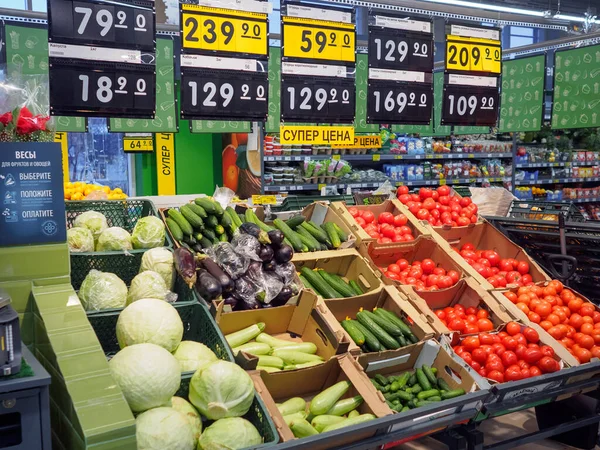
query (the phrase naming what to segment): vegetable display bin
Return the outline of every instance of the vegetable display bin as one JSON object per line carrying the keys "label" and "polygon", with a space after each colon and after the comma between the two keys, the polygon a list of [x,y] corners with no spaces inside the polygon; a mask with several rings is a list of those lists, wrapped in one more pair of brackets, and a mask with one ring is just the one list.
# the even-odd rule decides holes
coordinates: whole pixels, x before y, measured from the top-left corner
{"label": "vegetable display bin", "polygon": [[[271,417],[263,401],[257,393],[253,402],[248,412],[243,417],[253,424],[263,438],[263,444],[251,448],[262,448],[274,446],[279,442],[279,435]],[[183,374],[179,391],[174,395],[184,398],[188,401],[189,385],[193,373]],[[203,421],[203,430],[211,424],[211,421]]]}
{"label": "vegetable display bin", "polygon": [[[128,286],[133,278],[138,273],[142,256],[147,249],[138,250],[103,252],[92,252],[70,253],[71,269],[71,281],[75,290],[79,289],[84,279],[90,270],[94,269],[105,272],[111,272],[117,274]],[[96,211],[105,215],[109,227],[120,227],[131,233],[140,218],[148,216],[159,216],[152,202],[148,200],[128,200],[113,201],[72,201],[66,202],[67,227],[72,228],[76,217],[85,211]],[[173,246],[169,233],[167,231],[164,246],[169,248]]]}

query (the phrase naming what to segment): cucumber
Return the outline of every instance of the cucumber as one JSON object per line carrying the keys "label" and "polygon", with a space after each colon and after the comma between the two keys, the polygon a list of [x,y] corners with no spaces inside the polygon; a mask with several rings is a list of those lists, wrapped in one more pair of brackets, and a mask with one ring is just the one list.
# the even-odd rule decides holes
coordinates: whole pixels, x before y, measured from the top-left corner
{"label": "cucumber", "polygon": [[418,384],[416,384],[412,387],[408,389],[410,389],[410,393],[415,394],[417,394],[423,390],[423,388]]}
{"label": "cucumber", "polygon": [[279,369],[283,369],[284,365],[284,363],[282,359],[274,356],[266,355],[259,355],[258,358],[258,364],[259,366],[268,367],[274,367]]}
{"label": "cucumber", "polygon": [[281,347],[273,350],[272,355],[282,359],[286,364],[290,364],[294,365],[317,361],[323,361],[323,358],[317,355],[296,351]]}
{"label": "cucumber", "polygon": [[231,231],[231,232],[235,231],[235,227],[232,229],[231,227],[233,226],[233,222],[230,215],[228,213],[226,214],[224,213],[221,217],[220,221],[220,225],[225,228]]}
{"label": "cucumber", "polygon": [[343,416],[344,415],[360,406],[363,402],[363,397],[359,395],[353,397],[344,399],[337,401],[331,409],[326,413],[329,415]]}
{"label": "cucumber", "polygon": [[397,392],[400,388],[399,383],[395,381],[394,380],[391,384],[390,391],[393,392]]}
{"label": "cucumber", "polygon": [[356,410],[354,410],[350,412],[347,417],[350,418],[356,417],[360,415],[360,413]]}
{"label": "cucumber", "polygon": [[295,412],[295,413],[283,416],[285,423],[289,426],[294,420],[305,419],[306,419],[307,415],[305,412]]}
{"label": "cucumber", "polygon": [[348,236],[336,223],[332,222],[333,226],[339,237],[342,242],[346,242],[348,240]]}
{"label": "cucumber", "polygon": [[406,337],[410,338],[410,336],[414,336],[412,332],[408,326],[395,314],[389,311],[382,308],[374,308],[373,313],[385,319],[399,327],[402,332]]}
{"label": "cucumber", "polygon": [[216,208],[215,203],[209,199],[205,197],[200,197],[202,198],[196,198],[194,201],[195,204],[200,206],[204,209],[207,214],[208,215],[212,214],[216,214],[217,209]]}
{"label": "cucumber", "polygon": [[341,325],[345,331],[349,334],[351,338],[355,343],[356,345],[360,346],[365,343],[365,337],[363,333],[355,326],[355,321],[349,320],[341,320]]}
{"label": "cucumber", "polygon": [[310,283],[304,276],[305,275],[300,275],[299,277],[301,281],[306,289],[310,289],[314,291],[315,293],[319,293],[318,292]]}
{"label": "cucumber", "polygon": [[231,348],[235,356],[240,351],[256,356],[267,355],[271,353],[272,349],[269,345],[261,343],[255,342],[249,342],[239,346]]}
{"label": "cucumber", "polygon": [[279,229],[290,242],[295,251],[302,251],[302,242],[297,234],[284,222],[280,219],[275,219],[273,222],[275,226]]}
{"label": "cucumber", "polygon": [[204,237],[202,233],[201,232],[197,232],[192,235],[192,237],[198,242],[200,242],[203,238]]}
{"label": "cucumber", "polygon": [[315,243],[313,243],[313,240],[299,233],[294,232],[300,240],[302,242],[303,246],[307,248],[307,251],[309,251],[313,252],[319,250],[320,250],[320,246]]}
{"label": "cucumber", "polygon": [[303,229],[309,233],[319,242],[325,244],[328,242],[327,234],[323,232],[320,228],[315,228],[312,224],[312,222],[302,222],[298,228],[297,226],[297,231]]}
{"label": "cucumber", "polygon": [[168,210],[168,216],[175,221],[185,235],[193,235],[193,230],[192,226],[178,210],[172,208]]}
{"label": "cucumber", "polygon": [[398,381],[400,386],[400,388],[404,388],[407,384],[410,377],[410,372],[405,372],[399,377]]}
{"label": "cucumber", "polygon": [[360,295],[364,294],[364,292],[361,288],[359,284],[354,280],[350,280],[349,283],[350,287],[354,290],[355,294],[356,295]]}
{"label": "cucumber", "polygon": [[294,419],[289,425],[291,430],[295,437],[300,439],[302,438],[312,436],[320,433],[314,428],[311,425],[306,419]]}
{"label": "cucumber", "polygon": [[412,387],[413,385],[414,387],[417,383],[417,381],[416,372],[412,372],[409,378],[409,380],[407,384]]}
{"label": "cucumber", "polygon": [[379,391],[383,391],[384,387],[379,384],[375,379],[370,379],[371,382],[375,388]]}
{"label": "cucumber", "polygon": [[344,282],[340,278],[339,280],[331,274],[323,270],[319,270],[319,274],[323,279],[327,283],[331,286],[345,298],[354,297],[354,292],[349,285]]}
{"label": "cucumber", "polygon": [[232,221],[236,226],[237,227],[241,226],[242,223],[239,217],[235,211],[232,207],[227,207],[225,211],[228,212],[230,217]]}
{"label": "cucumber", "polygon": [[423,371],[431,385],[434,386],[437,384],[437,379],[435,375],[433,373],[430,366],[423,364],[422,367]]}
{"label": "cucumber", "polygon": [[223,226],[219,224],[214,228],[216,234],[219,235],[223,235],[225,232],[225,230]]}
{"label": "cucumber", "polygon": [[390,382],[390,381],[382,375],[380,374],[376,374],[374,378],[381,386],[385,386],[391,383]]}
{"label": "cucumber", "polygon": [[324,390],[313,398],[310,403],[310,413],[315,416],[326,414],[335,404],[349,389],[352,384],[348,381],[341,381]]}
{"label": "cucumber", "polygon": [[465,393],[464,389],[455,389],[453,390],[452,390],[441,393],[441,398],[445,400],[445,399],[449,399],[457,397],[465,394]]}
{"label": "cucumber", "polygon": [[203,236],[201,240],[199,242],[203,249],[209,248],[213,246],[212,241],[207,238],[208,237]]}
{"label": "cucumber", "polygon": [[400,336],[403,334],[400,328],[396,326],[396,325],[377,315],[372,312],[365,310],[364,313],[373,321],[388,333],[392,337]]}
{"label": "cucumber", "polygon": [[349,427],[357,425],[376,419],[376,416],[372,414],[363,414],[356,417],[350,418],[336,424],[331,425],[325,428],[322,432],[324,433],[346,427]]}
{"label": "cucumber", "polygon": [[327,426],[335,424],[340,422],[346,420],[346,418],[340,416],[334,415],[319,415],[312,419],[311,424],[318,432],[322,432]]}
{"label": "cucumber", "polygon": [[[301,227],[297,227],[296,233],[303,237],[307,240],[310,241],[311,245],[315,250],[314,251],[320,250],[320,243],[305,229]],[[302,241],[306,243],[304,240]]]}
{"label": "cucumber", "polygon": [[216,234],[215,234],[214,230],[213,230],[206,228],[202,231],[203,235],[203,236],[212,241],[213,240],[216,238]]}
{"label": "cucumber", "polygon": [[416,368],[416,374],[417,380],[419,384],[422,387],[424,391],[428,391],[433,389],[428,379],[424,373],[422,368],[418,368],[417,370]]}
{"label": "cucumber", "polygon": [[327,283],[324,280],[319,274],[312,270],[307,267],[303,267],[301,270],[301,274],[307,279],[312,286],[316,289],[316,293],[327,299],[338,298],[342,296],[336,291]]}
{"label": "cucumber", "polygon": [[436,396],[440,396],[440,394],[439,390],[435,389],[429,389],[418,393],[417,396],[418,400],[425,400],[431,397]]}
{"label": "cucumber", "polygon": [[206,226],[211,228],[214,229],[218,226],[219,226],[219,221],[216,215],[209,215],[206,220]]}
{"label": "cucumber", "polygon": [[398,342],[391,337],[387,332],[371,319],[372,318],[368,315],[368,311],[362,311],[357,313],[357,318],[360,323],[366,328],[368,328],[387,349],[396,349],[400,348]]}
{"label": "cucumber", "polygon": [[183,232],[179,226],[176,221],[169,217],[168,216],[165,220],[167,226],[173,237],[176,241],[182,241],[184,236]]}
{"label": "cucumber", "polygon": [[224,214],[224,210],[219,202],[213,199],[214,200],[210,200],[213,202],[215,209],[215,213],[219,218]]}
{"label": "cucumber", "polygon": [[195,203],[188,203],[187,205],[191,211],[192,211],[198,216],[203,219],[207,217],[207,214],[205,210],[200,206]]}
{"label": "cucumber", "polygon": [[370,330],[365,327],[358,321],[354,324],[363,334],[365,337],[365,344],[370,351],[374,352],[378,352],[382,350],[381,344],[377,338]]}
{"label": "cucumber", "polygon": [[437,383],[436,383],[440,390],[449,391],[451,391],[452,390],[448,384],[445,380],[441,378],[437,378]]}
{"label": "cucumber", "polygon": [[323,227],[327,233],[330,241],[331,241],[332,245],[335,249],[339,248],[341,244],[340,236],[339,235],[334,227],[332,222],[328,222],[323,225]]}
{"label": "cucumber", "polygon": [[221,242],[229,242],[227,234],[224,233],[224,234],[219,235],[218,240]]}
{"label": "cucumber", "polygon": [[263,371],[270,373],[279,372],[282,370],[280,369],[275,367],[269,366],[263,366],[257,365],[256,370]]}
{"label": "cucumber", "polygon": [[300,412],[304,413],[306,408],[306,402],[303,398],[299,397],[295,397],[289,399],[282,403],[277,405],[277,407],[281,414],[284,416]]}
{"label": "cucumber", "polygon": [[404,412],[410,411],[411,407],[410,409],[410,406],[406,405],[408,406],[404,406],[399,412],[403,413]]}
{"label": "cucumber", "polygon": [[226,335],[225,338],[228,343],[232,348],[237,347],[248,342],[253,339],[257,337],[265,328],[265,323],[259,322],[248,327],[233,333]]}
{"label": "cucumber", "polygon": [[286,221],[285,222],[286,225],[292,229],[296,229],[296,227],[297,227],[305,221],[305,217],[301,215],[296,215]]}

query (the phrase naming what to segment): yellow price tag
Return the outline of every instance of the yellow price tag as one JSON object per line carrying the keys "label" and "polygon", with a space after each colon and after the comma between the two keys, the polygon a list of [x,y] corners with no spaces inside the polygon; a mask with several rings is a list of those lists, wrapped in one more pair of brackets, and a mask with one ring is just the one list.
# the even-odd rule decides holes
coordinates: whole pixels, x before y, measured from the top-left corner
{"label": "yellow price tag", "polygon": [[404,185],[404,183],[402,182],[396,182],[396,187],[399,187]]}
{"label": "yellow price tag", "polygon": [[186,4],[182,4],[182,22],[183,34],[182,45],[184,49],[190,49],[261,55],[268,55],[268,31],[266,14],[248,12]]}
{"label": "yellow price tag", "polygon": [[152,138],[129,138],[125,137],[123,140],[123,148],[124,152],[154,152],[154,143]]}
{"label": "yellow price tag", "polygon": [[379,154],[373,154],[372,157],[372,161],[377,162],[375,161],[380,161],[381,155]]}
{"label": "yellow price tag", "polygon": [[446,185],[446,180],[444,179],[440,179],[439,182],[440,185]]}
{"label": "yellow price tag", "polygon": [[276,196],[272,195],[252,195],[252,200],[253,204],[258,205],[274,205],[277,203],[276,198]]}
{"label": "yellow price tag", "polygon": [[341,157],[340,156],[339,154],[335,154],[337,155],[333,155],[332,158],[333,160],[338,161],[339,161]]}
{"label": "yellow price tag", "polygon": [[478,72],[501,73],[501,46],[500,41],[485,39],[468,38],[451,35],[447,36],[446,57],[446,68],[453,70]]}
{"label": "yellow price tag", "polygon": [[474,155],[473,154],[469,154],[468,157],[469,158],[474,158]]}
{"label": "yellow price tag", "polygon": [[318,184],[318,190],[321,190],[326,187],[326,184]]}
{"label": "yellow price tag", "polygon": [[289,17],[283,17],[283,56],[288,57],[336,61],[355,62],[355,53],[356,39],[355,26],[351,24]]}

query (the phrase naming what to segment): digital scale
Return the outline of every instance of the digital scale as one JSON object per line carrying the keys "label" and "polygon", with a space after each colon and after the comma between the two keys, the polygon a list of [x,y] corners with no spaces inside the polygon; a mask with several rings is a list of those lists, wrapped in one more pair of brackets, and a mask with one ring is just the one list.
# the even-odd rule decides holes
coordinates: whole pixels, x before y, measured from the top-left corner
{"label": "digital scale", "polygon": [[14,374],[20,371],[22,358],[19,322],[18,314],[11,305],[11,298],[5,290],[0,289],[0,377]]}

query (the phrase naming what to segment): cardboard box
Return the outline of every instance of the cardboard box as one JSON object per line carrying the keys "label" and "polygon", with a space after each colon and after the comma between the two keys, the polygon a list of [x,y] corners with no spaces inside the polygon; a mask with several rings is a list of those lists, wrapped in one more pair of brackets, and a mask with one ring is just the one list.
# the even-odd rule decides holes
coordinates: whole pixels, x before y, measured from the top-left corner
{"label": "cardboard box", "polygon": [[376,240],[370,237],[365,231],[354,219],[347,208],[355,208],[359,210],[367,210],[373,212],[376,218],[383,212],[390,212],[394,215],[404,213],[410,221],[406,224],[413,230],[413,236],[416,238],[421,235],[427,235],[432,234],[411,214],[409,217],[404,210],[405,209],[401,203],[396,200],[387,200],[382,203],[377,205],[361,205],[349,206],[342,202],[333,202],[331,206],[348,226],[356,237],[358,245],[364,242],[371,242]]}
{"label": "cardboard box", "polygon": [[489,313],[489,317],[496,328],[500,327],[513,319],[504,306],[497,301],[493,296],[482,288],[477,281],[469,277],[459,281],[459,289],[452,295],[438,291],[425,291],[417,293],[412,286],[401,286],[400,289],[414,306],[416,310],[425,316],[427,322],[438,335],[443,334],[454,333],[442,323],[435,313],[436,310],[455,305],[460,304],[467,308],[472,307],[486,309]]}
{"label": "cardboard box", "polygon": [[[286,424],[276,405],[294,397],[302,397],[309,403],[314,396],[331,386],[340,381],[349,381],[352,385],[348,391],[342,398],[349,398],[360,394],[365,401],[357,408],[361,414],[370,413],[378,417],[382,417],[388,414],[375,393],[369,380],[358,364],[348,355],[342,355],[330,360],[325,364],[294,371],[286,371],[271,373],[251,371],[250,375],[254,382],[257,392],[263,400],[284,442],[296,439],[291,430]],[[348,428],[348,439],[341,439],[332,445],[320,445],[316,442],[310,449],[319,450],[334,446],[338,447],[372,436],[376,432],[353,433],[353,428]]]}
{"label": "cardboard box", "polygon": [[312,269],[319,268],[338,275],[347,280],[355,280],[366,294],[355,298],[362,298],[370,293],[380,291],[382,287],[382,281],[373,270],[371,266],[364,257],[360,255],[356,249],[345,249],[341,250],[325,251],[310,253],[295,253],[292,261],[299,272],[304,266]]}
{"label": "cardboard box", "polygon": [[[467,408],[471,410],[474,418],[477,413],[479,400],[486,395],[469,370],[462,366],[453,351],[448,352],[436,340],[429,340],[420,343],[411,348],[404,348],[404,352],[393,358],[387,358],[383,355],[371,354],[360,355],[358,362],[364,369],[367,376],[371,378],[377,374],[386,376],[399,375],[407,371],[412,371],[426,364],[437,369],[437,375],[445,380],[452,389],[465,389],[466,395],[439,402],[439,405],[431,405],[400,413],[408,419],[392,426],[392,431],[413,426],[415,421],[424,420],[429,420],[454,414]],[[371,385],[371,389],[376,393],[382,408],[389,414],[394,414],[385,401],[384,395]],[[417,416],[414,418],[408,417],[412,414]]]}
{"label": "cardboard box", "polygon": [[[430,236],[421,236],[412,242],[387,244],[381,244],[373,243],[361,245],[360,250],[363,255],[367,257],[374,270],[382,279],[386,285],[401,286],[399,282],[389,278],[384,275],[379,268],[385,268],[390,264],[395,263],[398,259],[403,258],[407,260],[411,263],[416,260],[420,261],[426,258],[430,258],[439,266],[447,270],[454,270],[461,274],[461,278],[465,275],[465,271],[460,262],[461,257],[446,246],[441,245]],[[447,293],[451,296],[459,287],[455,285],[449,288],[439,290],[438,292]]]}
{"label": "cardboard box", "polygon": [[[266,326],[264,332],[277,338],[297,342],[313,342],[317,347],[317,355],[321,356],[326,361],[338,354],[347,352],[349,342],[344,338],[340,339],[331,328],[328,323],[316,307],[317,296],[311,291],[303,290],[296,306],[287,305],[275,308],[228,312],[223,312],[223,301],[218,304],[215,313],[215,320],[224,335],[235,332],[257,323],[264,322]],[[240,352],[236,357],[236,362],[246,369],[255,369],[258,361],[256,357]]]}
{"label": "cardboard box", "polygon": [[[346,318],[356,319],[356,314],[361,308],[371,311],[376,307],[380,307],[392,312],[412,323],[410,326],[411,330],[420,341],[424,341],[433,337],[434,331],[421,317],[417,310],[411,305],[405,296],[394,287],[390,286],[385,286],[381,291],[365,296],[352,298],[336,299],[330,299],[318,304],[318,308],[323,314],[330,326],[336,333],[341,334],[350,342],[348,349],[352,354],[358,355],[362,353],[361,349],[354,342],[344,329],[341,327],[340,322]],[[387,355],[391,357],[399,350],[385,350],[377,353]]]}
{"label": "cardboard box", "polygon": [[[508,238],[487,221],[483,221],[466,230],[463,228],[437,229],[433,237],[443,246],[447,244],[452,248],[460,249],[467,242],[471,243],[479,250],[494,250],[500,255],[502,259],[511,258],[528,262],[530,267],[530,273],[534,282],[550,280],[550,278],[536,262],[527,254],[523,248],[519,246]],[[464,260],[458,253],[454,252],[460,259],[460,263],[466,273],[475,278],[486,290],[496,290],[493,286]],[[497,288],[498,291],[506,288]]]}

